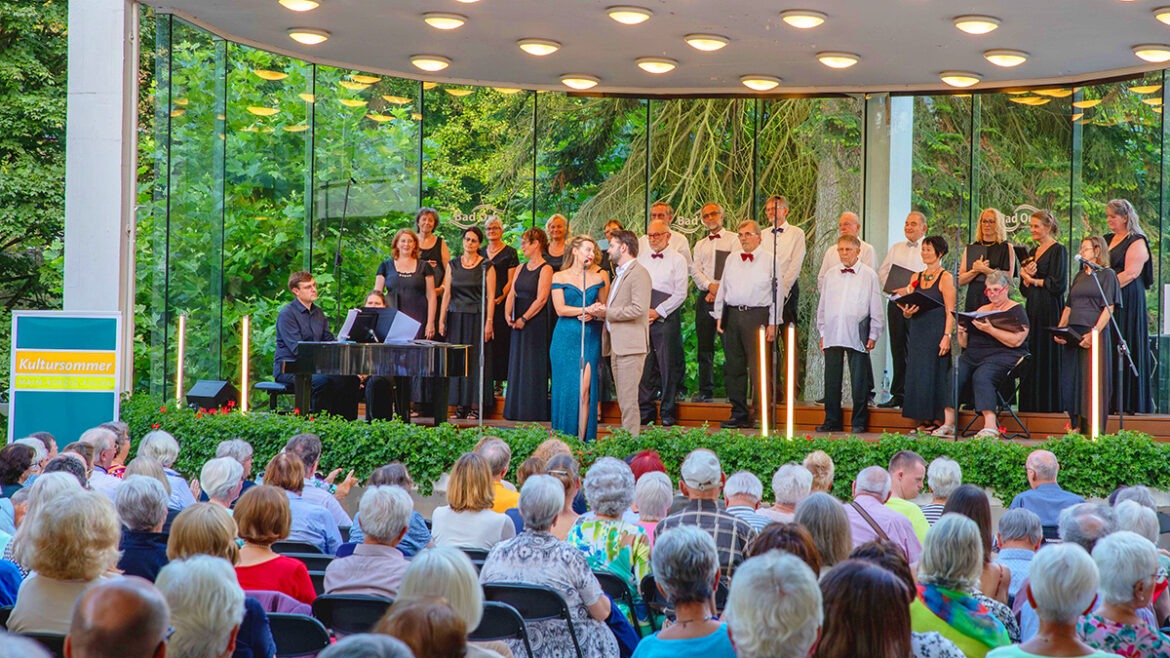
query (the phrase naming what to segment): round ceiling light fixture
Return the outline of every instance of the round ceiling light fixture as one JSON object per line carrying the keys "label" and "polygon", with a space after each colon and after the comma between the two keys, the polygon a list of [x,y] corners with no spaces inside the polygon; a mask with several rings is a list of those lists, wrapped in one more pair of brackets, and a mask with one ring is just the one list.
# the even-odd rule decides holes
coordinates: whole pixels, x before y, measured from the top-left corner
{"label": "round ceiling light fixture", "polygon": [[781,78],[774,76],[755,74],[741,76],[740,81],[743,85],[754,91],[763,92],[769,91],[779,86],[782,82]]}
{"label": "round ceiling light fixture", "polygon": [[332,35],[328,31],[312,28],[291,28],[287,31],[290,38],[304,45],[317,45],[327,40]]}
{"label": "round ceiling light fixture", "polygon": [[698,50],[708,52],[716,51],[721,49],[729,43],[729,38],[720,35],[695,33],[686,35],[684,39],[690,46]]}
{"label": "round ceiling light fixture", "polygon": [[587,90],[597,86],[600,82],[600,78],[587,74],[565,74],[560,77],[561,82],[566,86],[575,90]]}
{"label": "round ceiling light fixture", "polygon": [[999,27],[1001,20],[992,16],[975,15],[962,15],[954,18],[953,23],[956,28],[968,34],[977,35],[988,34]]}
{"label": "round ceiling light fixture", "polygon": [[1153,63],[1162,63],[1170,61],[1170,45],[1162,44],[1140,44],[1133,46],[1132,49],[1135,55],[1145,61]]}
{"label": "round ceiling light fixture", "polygon": [[944,83],[953,87],[962,88],[970,87],[978,83],[982,80],[982,75],[974,72],[960,71],[944,71],[939,74],[941,79]]}
{"label": "round ceiling light fixture", "polygon": [[652,11],[645,8],[633,6],[611,6],[606,9],[607,14],[615,21],[624,25],[638,25],[648,20],[652,15]]}
{"label": "round ceiling light fixture", "polygon": [[281,5],[290,10],[298,12],[303,12],[313,10],[319,6],[319,2],[315,0],[278,0]]}
{"label": "round ceiling light fixture", "polygon": [[1155,8],[1153,11],[1154,16],[1160,21],[1166,24],[1170,24],[1170,6]]}
{"label": "round ceiling light fixture", "polygon": [[827,14],[818,11],[797,9],[782,11],[780,14],[781,19],[790,26],[800,29],[809,29],[817,27],[821,25],[827,20]]}
{"label": "round ceiling light fixture", "polygon": [[532,38],[525,38],[517,41],[517,45],[525,52],[531,55],[538,56],[546,56],[556,52],[560,49],[561,43],[552,40]]}
{"label": "round ceiling light fixture", "polygon": [[451,61],[449,58],[438,55],[426,55],[420,54],[411,56],[410,61],[415,67],[428,72],[437,72],[445,69],[450,65]]}
{"label": "round ceiling light fixture", "polygon": [[996,49],[983,52],[984,56],[987,61],[997,66],[1008,68],[1017,66],[1025,62],[1028,58],[1029,54],[1025,51],[1006,49]]}
{"label": "round ceiling light fixture", "polygon": [[860,55],[854,53],[830,51],[831,52],[822,52],[817,54],[818,60],[823,64],[831,68],[840,69],[848,68],[856,64],[860,61]]}
{"label": "round ceiling light fixture", "polygon": [[426,23],[432,27],[442,30],[453,30],[463,26],[467,21],[467,17],[459,14],[438,12],[429,12],[423,14],[423,18]]}
{"label": "round ceiling light fixture", "polygon": [[655,57],[643,57],[635,60],[638,67],[647,72],[653,74],[663,74],[674,70],[679,63],[674,59]]}

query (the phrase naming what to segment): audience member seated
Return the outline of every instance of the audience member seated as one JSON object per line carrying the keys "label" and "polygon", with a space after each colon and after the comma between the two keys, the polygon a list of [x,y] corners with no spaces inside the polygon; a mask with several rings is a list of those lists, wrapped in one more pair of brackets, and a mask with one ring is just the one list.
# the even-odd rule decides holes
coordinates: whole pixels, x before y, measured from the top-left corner
{"label": "audience member seated", "polygon": [[264,484],[282,488],[287,496],[291,517],[291,526],[287,539],[311,544],[327,555],[335,554],[341,542],[341,536],[336,522],[333,517],[322,505],[308,501],[303,495],[305,485],[303,461],[295,455],[282,451],[272,458],[266,467],[264,475]]}
{"label": "audience member seated", "polygon": [[28,500],[25,514],[18,521],[17,532],[5,547],[2,559],[16,564],[23,577],[27,577],[30,570],[25,555],[29,555],[31,548],[22,552],[20,547],[29,543],[28,535],[33,525],[32,520],[36,518],[40,509],[48,505],[50,500],[60,495],[81,489],[85,483],[78,483],[76,478],[68,473],[49,473],[38,477],[37,482],[28,488]]}
{"label": "audience member seated", "polygon": [[921,492],[926,474],[926,461],[914,451],[903,450],[894,454],[889,461],[888,470],[891,480],[891,493],[885,504],[887,508],[898,512],[910,520],[920,544],[924,539],[930,525],[919,506],[913,502]]}
{"label": "audience member seated", "polygon": [[71,455],[83,461],[86,471],[86,480],[87,484],[94,467],[94,460],[95,456],[93,446],[79,441],[75,441],[65,446],[61,449],[61,454],[66,455]]}
{"label": "audience member seated", "polygon": [[220,457],[208,461],[200,471],[200,486],[207,499],[224,507],[230,509],[240,494],[243,486],[244,468],[237,460],[231,457]]}
{"label": "audience member seated", "polygon": [[321,652],[317,654],[317,658],[416,658],[408,645],[398,639],[387,635],[367,633],[348,636],[336,642]]}
{"label": "audience member seated", "polygon": [[809,655],[820,637],[823,617],[822,598],[816,575],[798,558],[775,550],[747,560],[741,566],[731,584],[724,616],[727,622],[728,634],[738,658],[803,658]]}
{"label": "audience member seated", "polygon": [[1009,600],[1015,600],[1024,581],[1029,577],[1032,560],[1043,543],[1043,533],[1039,517],[1032,511],[1021,508],[1007,510],[1000,518],[996,537],[999,550],[996,562],[1002,564],[1010,570]]}
{"label": "audience member seated", "polygon": [[60,658],[50,654],[41,644],[31,639],[11,633],[0,631],[0,658]]}
{"label": "audience member seated", "polygon": [[13,632],[67,634],[70,624],[73,605],[87,586],[114,568],[118,560],[119,523],[112,503],[104,494],[81,490],[74,490],[50,498],[26,523],[30,523],[26,539],[18,547],[18,556],[33,572],[21,586],[6,628]]}
{"label": "audience member seated", "polygon": [[831,493],[834,481],[835,467],[832,457],[822,450],[816,450],[807,454],[802,464],[813,476],[813,481],[811,487],[811,492]]}
{"label": "audience member seated", "polygon": [[510,487],[504,480],[510,467],[512,453],[509,445],[501,439],[494,437],[485,437],[476,451],[485,459],[492,474],[492,483],[494,495],[492,510],[499,513],[518,507],[519,493]]}
{"label": "audience member seated", "polygon": [[646,473],[636,481],[635,490],[634,505],[639,516],[638,525],[644,529],[651,549],[654,545],[654,534],[658,523],[668,515],[674,494],[670,478],[665,472],[653,471]]}
{"label": "audience member seated", "polygon": [[473,452],[462,455],[451,469],[447,491],[448,505],[436,508],[432,514],[432,536],[435,544],[488,550],[501,541],[515,537],[515,526],[507,516],[492,510],[493,493],[491,474],[486,460],[479,454]]}
{"label": "audience member seated", "polygon": [[558,454],[563,454],[572,457],[572,449],[567,443],[560,439],[554,438],[550,438],[541,442],[533,452],[532,456],[540,459],[547,465],[552,458]]}
{"label": "audience member seated", "polygon": [[774,523],[767,526],[750,545],[747,554],[748,558],[759,556],[775,549],[796,556],[809,565],[815,574],[820,574],[822,570],[821,559],[813,540],[807,529],[796,523]]}
{"label": "audience member seated", "polygon": [[655,533],[659,539],[666,530],[683,525],[694,525],[708,533],[715,541],[719,556],[721,575],[726,580],[730,580],[736,567],[745,559],[747,547],[757,534],[751,525],[719,508],[719,496],[725,479],[717,456],[709,450],[699,449],[688,454],[681,468],[680,489],[689,500],[687,507],[681,511],[668,516],[657,525]]}
{"label": "audience member seated", "polygon": [[[1102,601],[1097,611],[1084,615],[1077,625],[1077,636],[1092,648],[1125,656],[1161,656],[1170,654],[1170,639],[1138,612],[1148,609],[1158,584],[1157,548],[1148,540],[1130,531],[1118,531],[1099,539],[1091,552],[1099,573],[1099,588]],[[1037,555],[1037,560],[1048,550]]]}
{"label": "audience member seated", "polygon": [[182,510],[187,506],[196,502],[190,484],[176,471],[172,467],[180,452],[180,446],[177,440],[170,434],[161,430],[155,430],[145,435],[141,440],[137,455],[150,457],[156,460],[163,466],[166,476],[170,482],[171,493],[168,507],[178,510]]}
{"label": "audience member seated", "polygon": [[707,658],[734,658],[735,654],[727,632],[727,626],[715,617],[715,592],[720,577],[718,552],[713,538],[701,529],[691,526],[679,526],[663,533],[658,539],[653,557],[653,566],[656,584],[676,614],[672,625],[641,641],[633,655],[637,658],[700,656]]}
{"label": "audience member seated", "polygon": [[879,466],[871,466],[860,470],[853,484],[853,501],[843,507],[849,519],[853,546],[857,546],[877,538],[888,538],[903,549],[909,562],[914,563],[918,561],[922,548],[909,519],[905,516],[886,507],[885,503],[890,497],[891,479],[887,470]]}
{"label": "audience member seated", "polygon": [[793,521],[795,517],[795,510],[798,503],[810,494],[813,481],[812,473],[806,468],[797,464],[792,463],[782,465],[774,474],[772,480],[772,489],[774,496],[774,505],[770,508],[760,509],[759,513],[775,522],[788,523]]}
{"label": "audience member seated", "polygon": [[[443,598],[464,621],[466,628],[473,630],[478,627],[482,618],[484,606],[483,592],[478,575],[468,556],[462,551],[453,547],[439,546],[423,551],[411,560],[399,590],[399,598],[435,596]],[[468,642],[466,658],[497,658],[502,654],[490,649],[497,647],[507,650],[507,646],[500,642]],[[516,655],[524,657],[523,651]]]}
{"label": "audience member seated", "polygon": [[932,495],[931,502],[921,506],[922,513],[931,527],[940,518],[948,498],[958,486],[962,484],[962,474],[960,464],[944,455],[931,461],[927,469],[927,485]]}
{"label": "audience member seated", "polygon": [[170,625],[174,630],[168,639],[167,658],[226,658],[233,653],[245,611],[245,595],[236,580],[231,565],[224,559],[200,555],[170,563],[160,572],[156,584],[167,600],[171,613]]}
{"label": "audience member seated", "polygon": [[[546,463],[546,474],[553,477],[562,483],[565,494],[564,509],[557,517],[550,531],[553,536],[562,541],[566,539],[570,530],[576,523],[579,513],[574,507],[574,502],[580,492],[581,482],[577,461],[568,453],[556,453]],[[580,510],[584,511],[584,500]]]}
{"label": "audience member seated", "polygon": [[19,443],[11,443],[0,449],[0,497],[8,498],[23,486],[29,477],[40,471],[35,448]]}
{"label": "audience member seated", "polygon": [[1011,579],[1010,569],[1005,565],[992,561],[993,543],[993,534],[991,524],[990,502],[983,490],[973,485],[967,484],[958,487],[949,498],[944,508],[944,513],[956,513],[961,514],[975,521],[980,531],[983,553],[983,566],[978,587],[979,591],[994,600],[1007,604]]}
{"label": "audience member seated", "polygon": [[411,649],[415,658],[463,658],[466,654],[468,628],[463,621],[441,597],[413,597],[396,601],[376,626],[376,631],[399,639]]}
{"label": "audience member seated", "polygon": [[[408,559],[432,545],[430,531],[423,516],[417,511],[411,511],[407,532],[396,547]],[[398,462],[393,462],[375,470],[370,476],[367,486],[397,486],[409,493],[414,489],[415,485],[405,466]],[[360,509],[354,516],[349,538],[350,543],[360,543],[365,539],[360,523]]]}
{"label": "audience member seated", "polygon": [[122,421],[109,421],[98,426],[113,431],[116,437],[116,454],[110,466],[107,470],[108,474],[122,480],[132,442],[129,432],[129,425]]}
{"label": "audience member seated", "polygon": [[93,451],[92,473],[89,478],[90,488],[106,495],[113,501],[115,493],[121,483],[120,479],[109,473],[118,452],[119,437],[116,431],[103,427],[97,427],[86,430],[80,437],[80,442],[91,447]]}
{"label": "audience member seated", "polygon": [[823,571],[846,559],[854,546],[850,526],[850,521],[841,503],[835,498],[827,493],[815,492],[798,504],[795,522],[806,529],[811,537],[819,555]]}
{"label": "audience member seated", "polygon": [[[332,470],[324,479],[318,479],[316,475],[322,454],[322,444],[318,435],[305,433],[294,436],[286,443],[284,452],[297,456],[302,461],[304,469],[304,478],[302,495],[306,501],[322,506],[329,512],[337,528],[348,528],[352,526],[352,520],[339,502],[345,499],[354,485],[358,482],[351,470],[337,487],[335,492],[331,494],[329,488],[342,471],[340,468]],[[267,481],[268,476],[266,471],[265,483],[272,484]]]}
{"label": "audience member seated", "polygon": [[759,533],[767,524],[775,522],[771,518],[764,516],[758,512],[763,492],[762,483],[754,474],[748,471],[740,471],[727,478],[723,491],[727,512],[749,523]]}
{"label": "audience member seated", "polygon": [[246,591],[275,591],[283,593],[310,605],[316,596],[306,565],[299,560],[275,553],[271,548],[272,544],[288,538],[291,522],[289,499],[280,488],[265,485],[252,488],[237,501],[234,517],[240,538],[245,540],[236,569],[239,585]]}
{"label": "audience member seated", "polygon": [[1029,585],[1024,593],[1035,605],[1040,621],[1041,635],[1019,645],[999,648],[988,653],[988,658],[1019,658],[1067,656],[1087,656],[1091,658],[1112,658],[1115,654],[1097,650],[1077,638],[1078,619],[1091,610],[1098,593],[1098,569],[1092,558],[1077,545],[1055,545],[1040,551],[1030,563]]}
{"label": "audience member seated", "polygon": [[407,531],[409,519],[413,509],[413,503],[409,494],[399,487],[375,486],[366,490],[359,504],[364,541],[357,545],[351,555],[333,560],[326,569],[324,583],[326,594],[366,594],[391,598],[396,597],[408,564],[407,560],[396,547]]}
{"label": "audience member seated", "polygon": [[167,516],[162,532],[168,533],[172,523],[181,510],[170,506],[172,498],[171,483],[162,464],[152,457],[144,456],[138,456],[129,463],[123,473],[123,480],[133,475],[141,475],[153,478],[162,484],[168,495],[168,507]]}
{"label": "audience member seated", "polygon": [[145,476],[132,475],[118,487],[115,500],[116,510],[123,526],[119,548],[122,553],[117,566],[124,574],[138,576],[153,582],[159,572],[167,563],[167,549],[168,535],[161,532],[167,515],[168,494],[158,481]]}
{"label": "audience member seated", "polygon": [[[517,483],[517,489],[522,488],[524,482],[533,475],[542,474],[546,474],[546,467],[544,462],[537,457],[531,457],[521,463],[516,473]],[[517,535],[523,530],[523,522],[517,506],[504,511],[504,513],[513,521]]]}
{"label": "audience member seated", "polygon": [[252,479],[254,464],[254,454],[253,447],[247,442],[240,439],[232,439],[218,443],[216,451],[216,458],[231,457],[240,463],[243,468],[243,484],[240,495],[256,484]]}
{"label": "audience member seated", "polygon": [[[556,538],[549,532],[565,504],[564,484],[551,476],[537,475],[528,479],[521,491],[520,509],[526,528],[519,536],[496,545],[489,554],[480,574],[481,583],[523,583],[549,586],[560,593],[572,614],[577,636],[585,656],[602,658],[618,656],[617,640],[605,624],[611,613],[611,601],[604,594],[581,551]],[[566,625],[556,620],[529,623],[533,652],[543,658],[571,658],[575,656]],[[509,647],[517,656],[523,651],[522,645],[509,640]]]}
{"label": "audience member seated", "polygon": [[1061,511],[1073,505],[1086,502],[1081,496],[1063,490],[1057,482],[1059,464],[1054,454],[1045,450],[1035,450],[1028,455],[1025,464],[1027,479],[1030,489],[1015,496],[1010,504],[1009,509],[1023,508],[1031,510],[1039,516],[1047,537],[1054,538]]}
{"label": "audience member seated", "polygon": [[82,456],[72,453],[60,453],[58,456],[50,460],[44,467],[42,474],[57,472],[62,472],[67,473],[76,478],[81,486],[87,486],[87,477],[86,462]]}
{"label": "audience member seated", "polygon": [[910,606],[912,629],[919,632],[935,631],[951,641],[969,658],[982,658],[991,649],[1010,644],[1013,640],[1002,620],[985,606],[985,599],[980,599],[976,590],[983,566],[982,545],[978,527],[973,520],[958,514],[944,514],[928,533],[919,564],[918,595]]}
{"label": "audience member seated", "polygon": [[137,577],[118,577],[98,583],[85,590],[74,608],[70,627],[65,643],[65,654],[71,658],[105,658],[111,656],[122,658],[162,658],[167,653],[167,639],[170,617],[168,604],[161,592],[151,583]]}

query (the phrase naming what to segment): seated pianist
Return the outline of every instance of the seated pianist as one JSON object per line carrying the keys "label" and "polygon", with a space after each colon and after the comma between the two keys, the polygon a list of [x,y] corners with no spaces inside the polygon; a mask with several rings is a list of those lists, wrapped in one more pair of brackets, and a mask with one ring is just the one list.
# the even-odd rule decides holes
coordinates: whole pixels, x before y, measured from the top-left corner
{"label": "seated pianist", "polygon": [[[276,348],[274,360],[274,379],[280,383],[294,384],[294,375],[282,373],[284,362],[295,361],[299,342],[326,342],[335,340],[322,310],[314,304],[318,296],[316,284],[311,274],[302,270],[290,275],[288,286],[295,299],[284,307],[278,315],[276,326]],[[356,421],[360,382],[357,376],[313,374],[311,382],[312,398],[311,412],[326,412]]]}

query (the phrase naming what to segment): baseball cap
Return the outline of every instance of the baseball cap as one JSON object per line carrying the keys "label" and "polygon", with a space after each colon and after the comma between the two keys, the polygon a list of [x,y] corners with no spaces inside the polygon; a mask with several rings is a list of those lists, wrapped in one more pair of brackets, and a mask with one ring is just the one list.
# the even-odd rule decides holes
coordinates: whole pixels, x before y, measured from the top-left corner
{"label": "baseball cap", "polygon": [[681,477],[688,487],[697,491],[704,491],[721,486],[722,473],[720,463],[715,453],[705,450],[696,450],[688,455],[681,468]]}

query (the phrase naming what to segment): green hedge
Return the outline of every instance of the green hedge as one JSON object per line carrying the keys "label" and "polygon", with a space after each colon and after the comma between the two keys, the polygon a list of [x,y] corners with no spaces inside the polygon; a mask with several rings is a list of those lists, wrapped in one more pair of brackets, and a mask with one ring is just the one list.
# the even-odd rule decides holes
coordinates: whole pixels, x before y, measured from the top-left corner
{"label": "green hedge", "polygon": [[[333,417],[180,411],[142,393],[125,399],[121,418],[130,425],[131,436],[139,438],[152,429],[163,429],[173,434],[183,446],[176,468],[185,474],[194,476],[222,440],[240,437],[255,447],[257,472],[296,433],[311,432],[321,437],[325,447],[321,469],[352,468],[363,480],[374,468],[395,460],[405,463],[423,493],[428,493],[441,474],[480,439],[476,428],[460,429],[447,424],[437,428],[393,422],[351,422]],[[674,479],[687,452],[703,446],[719,454],[726,473],[748,469],[760,477],[769,493],[772,473],[783,463],[801,460],[810,450],[824,449],[836,462],[835,494],[846,499],[853,477],[863,467],[874,464],[885,465],[892,453],[911,448],[928,460],[945,454],[961,464],[964,481],[990,489],[1004,502],[1027,488],[1023,465],[1030,448],[1016,443],[996,440],[968,440],[957,442],[887,433],[875,441],[799,437],[791,442],[781,437],[744,436],[736,432],[674,427],[649,429],[636,438],[621,430],[597,442],[582,444],[573,437],[559,436],[572,446],[584,468],[601,456],[623,457],[643,449],[657,449]],[[1157,443],[1145,434],[1125,432],[1092,441],[1078,434],[1052,438],[1037,445],[1055,453],[1061,464],[1061,486],[1085,496],[1105,496],[1119,485],[1140,484],[1170,490],[1170,444]],[[487,431],[506,439],[512,447],[514,469],[551,433],[536,425]]]}

